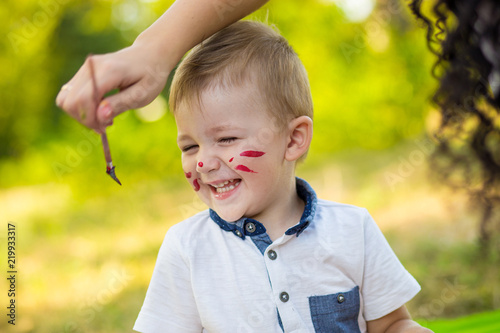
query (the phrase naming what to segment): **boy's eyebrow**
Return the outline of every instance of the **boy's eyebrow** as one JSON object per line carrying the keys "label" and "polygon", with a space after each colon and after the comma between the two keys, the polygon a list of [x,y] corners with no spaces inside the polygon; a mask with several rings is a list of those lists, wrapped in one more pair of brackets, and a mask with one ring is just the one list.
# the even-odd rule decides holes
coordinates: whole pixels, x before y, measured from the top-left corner
{"label": "boy's eyebrow", "polygon": [[[219,125],[211,128],[206,131],[209,133],[214,133],[214,134],[228,130],[240,130],[244,129],[230,124],[222,124],[224,125]],[[182,134],[177,137],[177,142],[182,142],[182,141],[190,138],[190,135],[186,134]]]}
{"label": "boy's eyebrow", "polygon": [[231,129],[235,129],[237,130],[241,128],[228,124],[225,124],[223,125],[216,126],[208,130],[208,132],[211,132],[216,133]]}
{"label": "boy's eyebrow", "polygon": [[184,134],[177,137],[177,142],[180,142],[189,138],[189,135]]}

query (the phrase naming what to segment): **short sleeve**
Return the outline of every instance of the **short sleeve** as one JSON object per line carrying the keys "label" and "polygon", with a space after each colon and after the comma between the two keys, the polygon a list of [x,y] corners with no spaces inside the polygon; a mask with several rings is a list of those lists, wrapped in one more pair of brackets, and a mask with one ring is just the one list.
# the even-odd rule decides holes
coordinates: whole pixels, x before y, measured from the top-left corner
{"label": "short sleeve", "polygon": [[420,291],[420,287],[418,283],[408,271],[402,265],[371,216],[367,211],[364,220],[365,254],[362,292],[364,307],[363,314],[366,321],[373,320],[383,317],[402,306],[410,300]]}
{"label": "short sleeve", "polygon": [[181,251],[180,240],[176,237],[175,226],[170,228],[160,249],[155,267],[145,300],[134,326],[134,330],[145,333],[162,332],[189,333],[195,332],[198,333],[202,332],[202,328],[194,297],[190,279],[190,271],[188,263],[184,259]]}

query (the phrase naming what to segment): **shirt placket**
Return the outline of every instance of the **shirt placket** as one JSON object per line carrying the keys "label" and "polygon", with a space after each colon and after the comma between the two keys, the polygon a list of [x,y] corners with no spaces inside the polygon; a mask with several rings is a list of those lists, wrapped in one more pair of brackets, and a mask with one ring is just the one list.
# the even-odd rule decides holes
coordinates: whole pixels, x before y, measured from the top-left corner
{"label": "shirt placket", "polygon": [[285,235],[267,247],[264,253],[264,259],[272,289],[274,298],[283,327],[285,333],[309,333],[304,322],[294,306],[294,301],[295,295],[288,282],[287,275],[287,266],[281,259],[280,253],[283,248],[283,244],[289,241],[296,236],[294,235]]}

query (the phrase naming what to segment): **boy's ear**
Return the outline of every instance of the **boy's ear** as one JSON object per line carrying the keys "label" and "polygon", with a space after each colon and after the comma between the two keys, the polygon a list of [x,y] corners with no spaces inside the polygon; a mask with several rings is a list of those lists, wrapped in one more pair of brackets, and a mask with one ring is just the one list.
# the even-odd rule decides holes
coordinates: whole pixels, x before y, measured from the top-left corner
{"label": "boy's ear", "polygon": [[306,153],[310,145],[312,139],[313,129],[313,123],[311,118],[307,116],[301,116],[294,119],[289,122],[288,131],[288,142],[285,154],[285,159],[289,161],[295,161],[299,159],[302,155]]}

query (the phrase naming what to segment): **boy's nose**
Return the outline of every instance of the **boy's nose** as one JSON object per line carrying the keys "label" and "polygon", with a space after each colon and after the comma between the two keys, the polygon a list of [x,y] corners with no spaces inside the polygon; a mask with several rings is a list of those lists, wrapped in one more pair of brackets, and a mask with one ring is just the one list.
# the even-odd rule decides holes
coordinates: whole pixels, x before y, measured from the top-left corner
{"label": "boy's nose", "polygon": [[200,173],[209,173],[210,171],[217,170],[220,166],[220,164],[217,158],[200,158],[197,162],[196,170]]}

